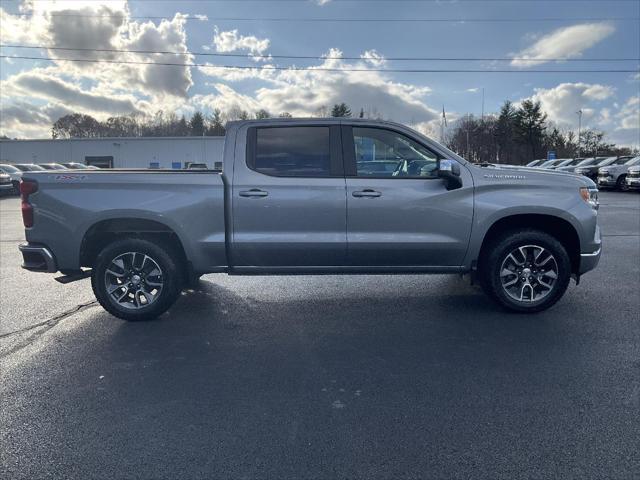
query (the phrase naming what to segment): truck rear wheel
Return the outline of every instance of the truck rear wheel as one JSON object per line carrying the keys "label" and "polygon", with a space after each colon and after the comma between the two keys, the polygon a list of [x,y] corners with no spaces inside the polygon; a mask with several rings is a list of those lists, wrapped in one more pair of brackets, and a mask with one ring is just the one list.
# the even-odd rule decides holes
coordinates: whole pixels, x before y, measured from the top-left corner
{"label": "truck rear wheel", "polygon": [[168,310],[178,297],[182,283],[180,272],[167,249],[146,239],[129,238],[116,241],[108,245],[99,253],[92,272],[92,287],[95,295],[102,307],[116,317],[129,321],[137,321],[153,319]]}
{"label": "truck rear wheel", "polygon": [[523,230],[508,233],[498,239],[488,248],[480,266],[480,275],[481,285],[487,294],[505,308],[519,312],[537,312],[549,308],[561,298],[568,286],[571,274],[571,263],[565,247],[554,237],[544,232],[536,230]]}

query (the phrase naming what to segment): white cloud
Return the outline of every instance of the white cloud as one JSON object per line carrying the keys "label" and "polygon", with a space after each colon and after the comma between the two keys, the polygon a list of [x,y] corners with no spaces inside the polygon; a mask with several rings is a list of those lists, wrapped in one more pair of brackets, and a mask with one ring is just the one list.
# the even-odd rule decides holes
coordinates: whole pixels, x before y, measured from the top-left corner
{"label": "white cloud", "polygon": [[[155,109],[175,110],[183,104],[193,83],[190,66],[168,67],[157,65],[68,62],[63,59],[145,61],[179,63],[191,63],[194,57],[188,52],[186,41],[186,16],[179,13],[169,20],[142,22],[131,20],[126,0],[84,2],[59,1],[22,2],[20,9],[26,16],[12,15],[0,8],[0,20],[2,24],[2,41],[8,43],[36,43],[58,47],[99,49],[146,50],[184,52],[178,55],[160,54],[148,55],[116,52],[48,50],[45,55],[57,59],[47,68],[36,68],[10,76],[2,82],[3,108],[2,130],[6,135],[24,135],[48,134],[49,124],[46,130],[42,129],[44,119],[62,111],[57,105],[103,119],[111,115],[135,113],[149,113]],[[18,116],[16,107],[30,101],[34,106]],[[27,122],[26,114],[32,115],[33,121]],[[50,103],[38,107],[43,100]],[[19,123],[24,127],[20,134]]]}
{"label": "white cloud", "polygon": [[[204,96],[194,97],[193,101],[205,104],[209,107],[220,108],[231,103],[242,104],[244,109],[251,111],[263,108],[274,114],[286,111],[295,116],[305,116],[316,115],[320,112],[329,110],[334,103],[347,102],[356,115],[362,107],[369,116],[387,118],[414,125],[430,121],[438,117],[438,112],[428,107],[423,98],[431,91],[428,87],[402,83],[392,81],[381,72],[374,71],[369,59],[373,57],[370,51],[363,53],[368,59],[350,63],[342,59],[342,52],[337,49],[330,49],[320,64],[304,70],[268,70],[266,66],[239,71],[232,71],[216,68],[201,69],[202,72],[215,78],[230,81],[252,79],[263,81],[265,83],[251,95],[241,95],[230,87],[214,83],[217,93]],[[361,69],[365,71],[326,71],[326,69],[348,69],[350,68]]]}
{"label": "white cloud", "polygon": [[2,90],[12,97],[33,97],[51,101],[58,102],[83,112],[94,114],[98,113],[113,114],[141,113],[137,100],[131,95],[105,95],[97,91],[85,91],[73,83],[67,82],[50,73],[51,69],[34,69],[27,72],[22,72],[2,82]]}
{"label": "white cloud", "polygon": [[578,83],[563,83],[551,88],[536,88],[532,99],[540,102],[549,119],[553,122],[563,126],[573,126],[577,121],[576,111],[583,110],[583,121],[586,125],[594,116],[595,112],[595,108],[600,102],[613,96],[615,92],[614,88],[610,86],[598,84],[589,84],[580,82]]}
{"label": "white cloud", "polygon": [[[636,137],[640,137],[640,96],[631,96],[619,110],[616,116],[619,121],[619,130],[636,130]],[[640,138],[637,139],[640,143]]]}
{"label": "white cloud", "polygon": [[595,45],[613,33],[616,29],[612,24],[604,23],[597,23],[581,24],[558,29],[536,40],[533,45],[513,55],[514,59],[510,65],[526,68],[542,64],[548,59],[567,59],[580,57],[584,51]]}
{"label": "white cloud", "polygon": [[188,89],[192,86],[190,67],[163,67],[151,65],[117,64],[86,62],[67,62],[62,59],[145,61],[187,63],[193,61],[193,56],[187,51],[185,26],[187,17],[178,13],[170,20],[163,20],[159,23],[131,21],[126,1],[98,1],[81,4],[73,1],[37,2],[26,2],[22,4],[22,12],[34,15],[23,17],[9,14],[0,8],[0,18],[2,22],[2,42],[39,43],[56,47],[91,49],[155,50],[184,52],[183,56],[155,54],[151,60],[148,55],[114,52],[49,50],[46,55],[57,59],[54,65],[58,66],[58,74],[72,76],[77,80],[84,79],[99,85],[95,88],[111,91],[115,89],[131,90],[135,86],[140,94],[151,97],[156,101],[162,101],[169,97],[186,97]]}
{"label": "white cloud", "polygon": [[252,35],[248,36],[240,35],[237,29],[226,31],[220,31],[217,26],[214,29],[213,43],[219,53],[227,53],[244,50],[256,55],[263,55],[265,51],[269,48],[270,43],[270,39],[260,39]]}
{"label": "white cloud", "polygon": [[476,87],[472,88],[470,88],[466,89],[466,92],[471,93],[475,93],[479,92],[480,88]]}
{"label": "white cloud", "polygon": [[386,62],[385,58],[374,49],[370,50],[367,50],[359,57],[374,66],[379,67],[383,66]]}

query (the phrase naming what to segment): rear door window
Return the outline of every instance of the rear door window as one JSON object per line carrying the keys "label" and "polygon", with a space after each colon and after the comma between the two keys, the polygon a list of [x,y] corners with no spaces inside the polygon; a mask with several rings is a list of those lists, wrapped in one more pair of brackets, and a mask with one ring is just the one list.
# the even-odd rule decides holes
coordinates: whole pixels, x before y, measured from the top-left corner
{"label": "rear door window", "polygon": [[248,159],[250,168],[266,175],[279,176],[308,177],[327,177],[332,176],[331,134],[329,126],[302,126],[298,127],[275,127],[255,128],[255,151],[250,154]]}

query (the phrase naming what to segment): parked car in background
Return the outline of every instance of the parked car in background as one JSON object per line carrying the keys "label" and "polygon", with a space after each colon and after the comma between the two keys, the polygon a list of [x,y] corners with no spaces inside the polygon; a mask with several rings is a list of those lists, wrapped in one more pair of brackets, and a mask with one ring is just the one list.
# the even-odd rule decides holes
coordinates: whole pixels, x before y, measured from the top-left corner
{"label": "parked car in background", "polygon": [[57,163],[47,163],[43,164],[37,164],[47,170],[67,170],[68,168],[61,164]]}
{"label": "parked car in background", "polygon": [[555,170],[568,173],[574,172],[577,167],[588,166],[593,165],[603,159],[599,158],[582,158],[577,160],[581,160],[574,165],[568,165],[563,167],[559,167]]}
{"label": "parked car in background", "polygon": [[557,160],[556,163],[552,164],[552,166],[546,168],[552,169],[559,168],[557,167],[562,166],[570,162],[572,160],[567,158],[563,158],[561,159],[555,159]]}
{"label": "parked car in background", "polygon": [[574,173],[585,176],[591,179],[595,182],[597,178],[599,168],[613,164],[619,157],[597,157],[596,162],[591,165],[585,165],[581,164],[575,167]]}
{"label": "parked car in background", "polygon": [[602,188],[615,188],[619,190],[627,190],[627,186],[626,179],[629,168],[636,165],[640,165],[640,156],[634,157],[621,157],[608,166],[599,168],[597,178],[598,185]]}
{"label": "parked car in background", "polygon": [[629,168],[626,177],[626,186],[628,190],[640,190],[640,165],[635,165],[630,167]]}
{"label": "parked car in background", "polygon": [[15,167],[24,172],[33,171],[46,171],[46,169],[36,164],[14,164]]}
{"label": "parked car in background", "polygon": [[21,179],[22,175],[22,171],[12,165],[8,164],[0,164],[0,173],[4,173],[9,175],[14,189],[14,194],[19,194],[19,183]]}
{"label": "parked car in background", "polygon": [[564,161],[566,159],[555,159],[551,160],[548,160],[544,162],[536,167],[534,168],[542,168],[547,169],[557,165]]}
{"label": "parked car in background", "polygon": [[546,161],[545,159],[537,159],[535,160],[534,160],[525,165],[527,167],[533,167],[538,166],[542,163]]}
{"label": "parked car in background", "polygon": [[154,318],[170,308],[183,288],[194,283],[200,275],[213,272],[245,275],[389,273],[471,273],[498,304],[518,312],[536,312],[552,306],[564,293],[570,281],[597,267],[601,252],[600,230],[597,224],[598,192],[595,183],[583,177],[527,168],[505,168],[488,164],[471,164],[442,145],[405,126],[389,122],[341,118],[300,120],[274,119],[227,123],[222,170],[177,171],[168,169],[85,171],[56,175],[34,172],[24,175],[21,187],[23,220],[27,243],[21,245],[24,269],[64,273],[64,284],[91,275],[93,291],[101,305],[112,314],[127,321]]}
{"label": "parked car in background", "polygon": [[12,183],[10,175],[5,173],[0,173],[0,194],[2,196],[14,193],[14,187]]}
{"label": "parked car in background", "polygon": [[584,160],[584,158],[576,158],[574,159],[570,159],[566,160],[560,164],[552,168],[554,170],[563,171],[567,171],[569,172],[573,170],[578,164]]}

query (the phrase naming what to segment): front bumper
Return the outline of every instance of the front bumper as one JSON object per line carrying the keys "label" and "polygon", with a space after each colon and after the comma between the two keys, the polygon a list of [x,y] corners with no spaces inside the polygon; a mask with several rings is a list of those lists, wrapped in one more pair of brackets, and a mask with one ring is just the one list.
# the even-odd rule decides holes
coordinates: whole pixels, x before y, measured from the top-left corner
{"label": "front bumper", "polygon": [[4,184],[0,184],[0,194],[9,193],[13,193],[14,191],[14,185],[11,183],[2,183]]}
{"label": "front bumper", "polygon": [[595,251],[580,254],[580,261],[579,274],[581,275],[591,270],[595,269],[598,264],[600,260],[602,249],[601,235],[599,227],[596,227],[595,237],[592,243],[592,245],[596,247]]}
{"label": "front bumper", "polygon": [[598,176],[597,181],[598,186],[613,187],[615,187],[617,183],[616,181],[617,180],[612,177],[608,176],[606,177],[602,176]]}
{"label": "front bumper", "polygon": [[627,177],[626,180],[626,184],[628,188],[632,190],[636,190],[640,189],[640,177]]}
{"label": "front bumper", "polygon": [[28,243],[19,245],[19,249],[22,254],[23,258],[22,268],[30,271],[54,273],[58,271],[56,264],[55,258],[52,253],[47,247],[39,245],[33,245]]}

